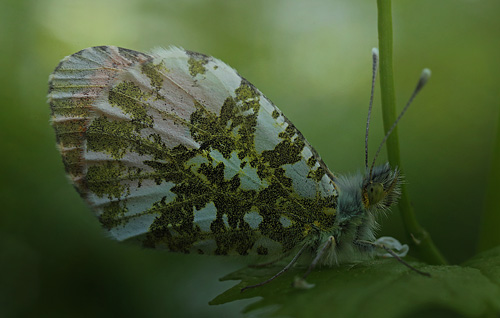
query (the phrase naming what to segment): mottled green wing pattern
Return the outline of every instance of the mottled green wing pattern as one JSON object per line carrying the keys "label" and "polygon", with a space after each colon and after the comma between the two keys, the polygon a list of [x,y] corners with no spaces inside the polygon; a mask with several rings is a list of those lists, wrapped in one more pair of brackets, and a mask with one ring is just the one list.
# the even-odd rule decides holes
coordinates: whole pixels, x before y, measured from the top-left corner
{"label": "mottled green wing pattern", "polygon": [[217,59],[177,48],[157,49],[147,54],[110,46],[88,48],[63,59],[50,77],[49,100],[52,111],[52,121],[66,170],[80,194],[95,212],[103,226],[118,240],[135,240],[149,247],[165,248],[172,251],[218,254],[276,254],[290,250],[309,236],[332,227],[336,214],[337,194],[332,174],[300,133],[264,95],[227,65]]}

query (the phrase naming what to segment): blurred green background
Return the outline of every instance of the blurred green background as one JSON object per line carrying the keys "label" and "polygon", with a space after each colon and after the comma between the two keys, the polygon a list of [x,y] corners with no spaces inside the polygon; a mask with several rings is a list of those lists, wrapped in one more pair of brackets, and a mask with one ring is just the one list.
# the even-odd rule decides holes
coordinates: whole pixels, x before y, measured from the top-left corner
{"label": "blurred green background", "polygon": [[[2,0],[0,4],[0,152],[0,317],[102,317],[106,316],[175,317],[201,315],[205,317],[236,316],[245,302],[212,307],[207,302],[233,284],[218,282],[218,278],[242,266],[245,259],[176,254],[147,250],[119,244],[106,238],[96,220],[67,181],[49,121],[50,111],[46,102],[47,78],[61,58],[86,47],[98,45],[115,45],[141,51],[157,46],[175,45],[217,57],[235,68],[269,97],[298,127],[335,173],[357,172],[364,164],[363,136],[370,86],[371,48],[377,46],[376,1],[301,0],[251,1],[190,0],[98,0],[76,1],[50,0]],[[436,244],[451,262],[458,263],[474,255],[486,181],[488,176],[499,109],[500,39],[500,2],[496,0],[423,0],[419,1],[395,1],[393,8],[395,40],[395,73],[398,104],[402,107],[413,89],[422,68],[432,68],[433,76],[399,126],[403,162],[410,195],[420,222],[432,234]],[[370,139],[372,156],[383,137],[378,90]],[[398,214],[396,210],[383,223],[381,233],[405,239]]]}

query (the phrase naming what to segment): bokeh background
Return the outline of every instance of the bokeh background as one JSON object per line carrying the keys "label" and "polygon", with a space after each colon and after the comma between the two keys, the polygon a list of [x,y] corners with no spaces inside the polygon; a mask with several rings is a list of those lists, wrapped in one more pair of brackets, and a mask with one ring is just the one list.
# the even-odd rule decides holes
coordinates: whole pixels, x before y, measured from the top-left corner
{"label": "bokeh background", "polygon": [[[61,58],[89,46],[115,45],[141,51],[157,46],[175,45],[217,57],[235,68],[269,97],[296,125],[320,153],[329,167],[336,173],[349,173],[362,169],[364,161],[363,137],[370,85],[371,48],[377,46],[376,1],[301,0],[251,1],[192,0],[97,0],[75,1],[53,0],[1,0],[0,8],[0,317],[165,317],[238,315],[245,302],[209,307],[208,301],[233,284],[218,282],[218,278],[242,266],[246,260],[236,258],[184,255],[146,250],[119,244],[106,238],[95,219],[66,179],[49,122],[50,112],[46,102],[47,78]],[[402,158],[410,195],[420,222],[432,235],[437,245],[452,263],[459,263],[474,255],[486,182],[488,177],[499,109],[500,49],[500,2],[496,0],[422,0],[418,1],[395,1],[393,7],[395,40],[394,55],[397,99],[401,109],[412,91],[422,68],[432,68],[433,76],[399,126]],[[372,155],[383,137],[379,101],[380,95],[377,91],[370,141]],[[397,209],[383,223],[382,233],[405,239]]]}

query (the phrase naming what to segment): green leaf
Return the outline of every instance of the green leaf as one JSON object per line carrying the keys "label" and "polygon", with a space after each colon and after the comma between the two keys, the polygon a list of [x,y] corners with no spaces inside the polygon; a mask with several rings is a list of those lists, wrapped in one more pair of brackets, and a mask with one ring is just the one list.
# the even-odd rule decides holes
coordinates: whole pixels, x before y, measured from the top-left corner
{"label": "green leaf", "polygon": [[427,265],[412,261],[408,262],[419,269],[430,273],[432,277],[426,277],[411,271],[393,259],[379,259],[351,265],[344,265],[337,267],[315,269],[308,278],[309,283],[316,284],[313,288],[305,290],[296,289],[291,286],[294,277],[302,275],[307,267],[298,266],[266,285],[240,293],[242,287],[258,283],[272,276],[282,268],[278,265],[264,268],[244,268],[228,275],[220,280],[242,280],[239,284],[216,297],[210,304],[215,305],[258,296],[263,298],[245,307],[244,312],[260,313],[266,316],[315,317],[329,316],[334,317],[418,317],[422,316],[429,317],[457,316],[472,317],[495,316],[500,313],[500,246],[478,255],[461,266],[439,265]]}

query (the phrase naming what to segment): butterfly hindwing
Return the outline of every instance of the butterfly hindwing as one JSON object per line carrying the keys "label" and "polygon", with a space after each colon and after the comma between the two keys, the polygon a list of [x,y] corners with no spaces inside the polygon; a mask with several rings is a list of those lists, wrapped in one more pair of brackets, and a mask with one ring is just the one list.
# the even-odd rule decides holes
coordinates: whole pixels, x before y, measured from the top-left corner
{"label": "butterfly hindwing", "polygon": [[58,143],[67,172],[78,190],[113,237],[119,240],[140,240],[144,246],[164,248],[174,251],[216,254],[274,254],[289,250],[305,239],[311,230],[331,227],[334,221],[337,193],[332,175],[314,150],[300,133],[264,95],[225,63],[211,57],[177,48],[157,49],[148,54],[109,46],[88,48],[65,58],[50,77],[49,96]]}

